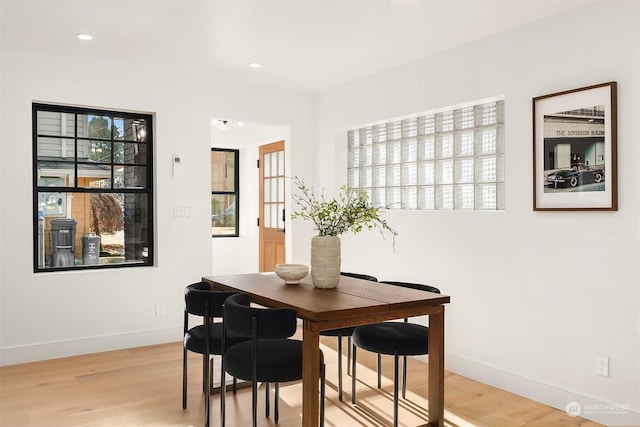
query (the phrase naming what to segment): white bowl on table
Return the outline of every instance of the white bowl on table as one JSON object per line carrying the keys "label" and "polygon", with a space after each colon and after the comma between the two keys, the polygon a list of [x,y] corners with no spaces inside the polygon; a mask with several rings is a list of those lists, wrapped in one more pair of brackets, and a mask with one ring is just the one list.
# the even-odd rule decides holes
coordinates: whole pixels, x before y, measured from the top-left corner
{"label": "white bowl on table", "polygon": [[277,276],[285,281],[285,284],[299,284],[300,280],[306,276],[309,272],[309,268],[307,265],[299,264],[276,264],[274,270]]}

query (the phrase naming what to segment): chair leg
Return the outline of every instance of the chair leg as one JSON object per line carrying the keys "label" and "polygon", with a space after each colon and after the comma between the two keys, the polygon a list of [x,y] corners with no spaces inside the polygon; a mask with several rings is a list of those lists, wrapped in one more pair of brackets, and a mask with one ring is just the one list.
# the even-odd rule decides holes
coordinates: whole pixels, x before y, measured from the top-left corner
{"label": "chair leg", "polygon": [[[221,427],[225,427],[225,408],[226,386],[223,385],[226,384],[226,374],[224,368],[224,358],[225,357],[221,356],[221,378],[220,401],[220,413]],[[234,379],[235,382],[235,376]]]}
{"label": "chair leg", "polygon": [[348,338],[348,342],[347,357],[347,375],[350,375],[350,365],[352,346],[352,340],[350,335],[346,338]]}
{"label": "chair leg", "polygon": [[257,383],[254,379],[252,382],[252,425],[253,427],[257,427],[257,405],[258,407],[257,400],[258,396],[257,395]]}
{"label": "chair leg", "polygon": [[205,355],[203,353],[202,358],[203,356],[202,378],[202,388],[203,386],[202,392],[205,393],[206,393],[205,386],[207,380],[206,376],[207,368],[207,359]]}
{"label": "chair leg", "polygon": [[399,377],[398,372],[399,356],[397,351],[394,356],[394,417],[393,426],[396,427],[398,426],[398,383]]}
{"label": "chair leg", "polygon": [[325,415],[325,408],[326,386],[326,367],[324,363],[320,367],[320,378],[321,382],[320,395],[320,427],[324,427]]}
{"label": "chair leg", "polygon": [[352,360],[351,358],[352,364],[352,397],[352,404],[356,404],[356,346],[352,344]]}
{"label": "chair leg", "polygon": [[183,382],[182,395],[183,393],[182,400],[182,405],[183,409],[186,409],[187,405],[187,352],[186,348],[183,347]]}
{"label": "chair leg", "polygon": [[403,375],[402,381],[403,386],[402,391],[402,398],[406,400],[407,376],[407,356],[403,356],[403,371],[402,375]]}
{"label": "chair leg", "polygon": [[270,401],[269,397],[270,391],[270,383],[266,382],[268,383],[264,383],[266,387],[265,390],[265,416],[268,417],[270,416]]}
{"label": "chair leg", "polygon": [[338,364],[338,385],[339,397],[339,401],[343,401],[342,378],[342,337],[338,334],[337,341]]}
{"label": "chair leg", "polygon": [[[209,427],[210,417],[210,391],[211,393],[210,386],[210,365],[207,360],[205,364],[205,375],[206,381],[205,388],[205,427]],[[206,357],[209,358],[209,356],[207,353]]]}
{"label": "chair leg", "polygon": [[232,389],[234,396],[237,392],[237,378],[235,377],[233,377]]}
{"label": "chair leg", "polygon": [[279,419],[279,391],[280,387],[278,382],[276,382],[275,387],[274,409],[274,420],[276,424],[278,423]]}
{"label": "chair leg", "polygon": [[381,363],[382,365],[381,359],[381,355],[379,352],[377,355],[377,386],[380,390],[381,386]]}

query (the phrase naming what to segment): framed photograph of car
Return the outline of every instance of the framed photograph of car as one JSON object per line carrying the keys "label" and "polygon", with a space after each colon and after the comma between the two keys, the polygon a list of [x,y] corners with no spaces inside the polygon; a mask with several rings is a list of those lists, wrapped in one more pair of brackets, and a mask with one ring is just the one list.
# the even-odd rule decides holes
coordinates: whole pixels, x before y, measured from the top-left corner
{"label": "framed photograph of car", "polygon": [[617,210],[617,134],[616,81],[600,84],[537,97],[533,99],[533,209],[537,211],[548,210]]}

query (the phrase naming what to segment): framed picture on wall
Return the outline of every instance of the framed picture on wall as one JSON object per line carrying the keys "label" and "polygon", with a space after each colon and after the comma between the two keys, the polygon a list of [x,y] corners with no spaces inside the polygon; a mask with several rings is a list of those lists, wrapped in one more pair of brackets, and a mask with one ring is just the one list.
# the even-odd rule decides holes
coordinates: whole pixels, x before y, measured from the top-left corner
{"label": "framed picture on wall", "polygon": [[616,81],[580,88],[533,98],[533,207],[535,211],[548,210],[617,210],[617,132]]}

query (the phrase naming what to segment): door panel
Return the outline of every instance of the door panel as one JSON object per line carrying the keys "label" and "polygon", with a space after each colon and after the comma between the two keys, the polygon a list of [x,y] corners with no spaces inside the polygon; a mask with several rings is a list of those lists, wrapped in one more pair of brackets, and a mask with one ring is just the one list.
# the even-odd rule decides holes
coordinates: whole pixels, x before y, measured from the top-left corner
{"label": "door panel", "polygon": [[273,271],[276,264],[285,262],[286,257],[285,242],[285,213],[284,209],[285,193],[285,184],[284,140],[259,147],[259,171],[260,187],[259,192],[260,216],[259,220],[260,250],[260,271]]}

